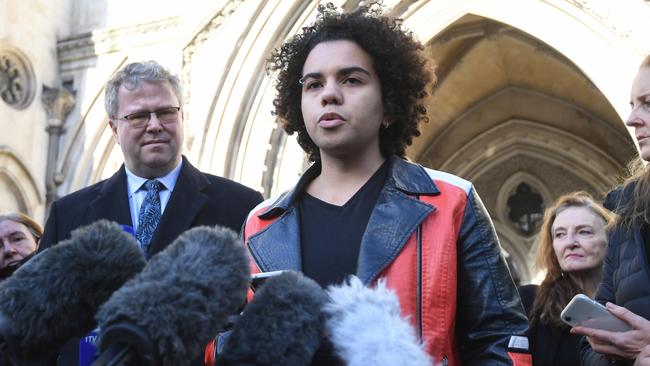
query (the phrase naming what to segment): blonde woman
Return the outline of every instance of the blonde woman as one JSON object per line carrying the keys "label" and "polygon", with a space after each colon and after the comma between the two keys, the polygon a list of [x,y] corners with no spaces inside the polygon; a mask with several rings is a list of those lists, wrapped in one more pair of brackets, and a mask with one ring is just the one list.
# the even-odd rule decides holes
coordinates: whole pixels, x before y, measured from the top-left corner
{"label": "blonde woman", "polygon": [[[622,186],[610,193],[605,204],[619,214],[619,219],[609,234],[609,247],[603,269],[603,278],[596,295],[596,300],[606,305],[610,312],[628,323],[634,329],[624,332],[611,332],[603,330],[581,327],[574,327],[571,332],[587,336],[581,344],[582,365],[632,365],[643,349],[650,344],[650,274],[649,254],[650,250],[650,169],[642,163],[637,172]],[[634,129],[639,146],[641,159],[646,162],[650,161],[650,55],[642,62],[632,86],[630,103],[632,111],[626,122],[627,126]]]}
{"label": "blonde woman", "polygon": [[601,278],[601,269],[607,246],[606,227],[613,219],[613,215],[585,192],[575,192],[560,197],[551,207],[546,210],[537,241],[537,266],[546,273],[540,286],[531,285],[520,288],[523,303],[526,308],[531,325],[529,336],[535,366],[567,366],[579,364],[578,344],[580,336],[571,334],[568,326],[561,322],[560,313],[573,296],[581,292],[592,297]]}

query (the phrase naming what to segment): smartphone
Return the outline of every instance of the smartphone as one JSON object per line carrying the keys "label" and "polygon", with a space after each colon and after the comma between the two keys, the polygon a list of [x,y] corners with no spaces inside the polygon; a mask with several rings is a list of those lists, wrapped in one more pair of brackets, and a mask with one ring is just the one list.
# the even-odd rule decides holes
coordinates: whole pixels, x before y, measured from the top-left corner
{"label": "smartphone", "polygon": [[281,270],[277,271],[274,271],[257,273],[252,275],[251,278],[250,286],[253,291],[255,291],[268,279],[272,277],[278,276],[286,272],[289,272],[286,270]]}
{"label": "smartphone", "polygon": [[561,320],[571,326],[581,326],[610,331],[623,332],[633,329],[627,323],[611,314],[606,307],[583,294],[577,294],[566,306],[561,313]]}

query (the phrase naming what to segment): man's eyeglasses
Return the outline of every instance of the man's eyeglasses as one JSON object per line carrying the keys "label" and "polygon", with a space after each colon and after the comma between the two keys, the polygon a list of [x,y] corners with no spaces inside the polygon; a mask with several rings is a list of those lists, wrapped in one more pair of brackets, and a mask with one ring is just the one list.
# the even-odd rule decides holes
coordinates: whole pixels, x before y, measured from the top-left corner
{"label": "man's eyeglasses", "polygon": [[151,111],[142,111],[129,114],[122,117],[118,119],[127,121],[131,127],[136,128],[141,128],[147,125],[152,115],[155,114],[158,120],[162,124],[171,124],[177,122],[179,118],[180,107],[169,107]]}

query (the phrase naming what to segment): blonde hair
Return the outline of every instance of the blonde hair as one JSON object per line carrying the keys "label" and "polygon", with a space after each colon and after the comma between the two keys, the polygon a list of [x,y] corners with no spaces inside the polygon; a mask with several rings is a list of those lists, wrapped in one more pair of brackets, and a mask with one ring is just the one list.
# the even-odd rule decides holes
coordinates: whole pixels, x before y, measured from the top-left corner
{"label": "blonde hair", "polygon": [[539,321],[546,324],[552,324],[560,327],[564,326],[560,319],[560,313],[573,296],[587,291],[571,278],[570,274],[564,274],[561,268],[553,247],[552,226],[558,214],[569,208],[577,207],[586,208],[602,219],[606,228],[610,227],[615,219],[615,215],[596,202],[588,192],[579,191],[563,195],[556,200],[554,204],[545,211],[540,231],[536,239],[536,266],[547,273],[537,292],[530,314],[531,322]]}
{"label": "blonde hair", "polygon": [[0,214],[0,222],[7,220],[15,222],[24,225],[30,232],[34,238],[37,244],[39,243],[41,238],[43,234],[43,230],[41,226],[35,220],[28,216],[24,214],[16,212],[10,212],[8,213]]}

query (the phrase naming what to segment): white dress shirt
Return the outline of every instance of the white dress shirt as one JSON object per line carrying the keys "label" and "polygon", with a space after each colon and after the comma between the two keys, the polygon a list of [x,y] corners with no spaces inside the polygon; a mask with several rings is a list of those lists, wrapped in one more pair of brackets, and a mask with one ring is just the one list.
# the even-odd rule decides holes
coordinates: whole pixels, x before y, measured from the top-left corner
{"label": "white dress shirt", "polygon": [[[125,166],[125,169],[127,177],[127,187],[131,217],[134,232],[138,231],[137,230],[140,207],[146,196],[147,192],[143,186],[148,179],[137,176]],[[182,166],[182,158],[178,165],[169,173],[162,177],[153,178],[163,183],[164,188],[159,192],[159,196],[161,205],[161,215],[163,214],[172,192],[174,188]]]}

